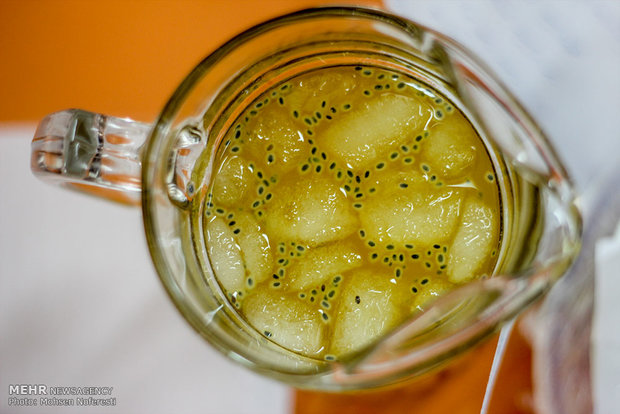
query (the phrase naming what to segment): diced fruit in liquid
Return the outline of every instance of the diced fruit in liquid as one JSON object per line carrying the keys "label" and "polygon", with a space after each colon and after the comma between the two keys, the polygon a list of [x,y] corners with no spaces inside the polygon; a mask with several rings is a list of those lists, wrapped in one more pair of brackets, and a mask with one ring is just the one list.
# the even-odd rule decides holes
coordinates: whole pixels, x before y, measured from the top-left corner
{"label": "diced fruit in liquid", "polygon": [[299,300],[294,294],[281,294],[279,290],[258,290],[244,300],[242,308],[247,319],[259,332],[280,345],[295,352],[307,355],[315,355],[323,350],[323,324],[320,319],[320,314],[307,303]]}
{"label": "diced fruit in liquid", "polygon": [[284,108],[278,108],[269,112],[269,116],[257,117],[255,125],[247,138],[247,142],[244,146],[244,151],[250,152],[254,154],[264,154],[262,161],[267,165],[272,164],[277,168],[279,174],[284,173],[297,166],[302,159],[308,155],[309,151],[309,147],[294,121]]}
{"label": "diced fruit in liquid", "polygon": [[461,196],[455,189],[431,192],[427,190],[414,187],[407,187],[394,190],[366,201],[360,215],[361,223],[371,240],[402,245],[409,243],[418,244],[432,244],[440,242],[448,238],[456,226],[460,212]]}
{"label": "diced fruit in liquid", "polygon": [[[250,324],[261,334],[301,355],[322,358],[329,354],[339,357],[361,349],[415,313],[426,310],[436,298],[464,282],[491,272],[494,261],[481,239],[473,239],[472,225],[463,210],[475,202],[480,211],[469,216],[494,219],[490,232],[494,248],[499,246],[497,183],[484,145],[463,115],[410,78],[403,74],[366,67],[327,68],[298,76],[265,92],[237,120],[226,136],[231,143],[218,154],[212,204],[207,202],[205,238],[216,275],[229,294],[243,290],[239,301],[231,300]],[[475,244],[483,253],[469,250]]]}
{"label": "diced fruit in liquid", "polygon": [[471,197],[466,203],[459,227],[450,250],[448,265],[449,280],[454,283],[463,283],[481,276],[478,272],[482,264],[490,255],[497,242],[496,236],[498,232],[497,217],[490,208],[477,199]]}
{"label": "diced fruit in liquid", "polygon": [[289,285],[292,289],[301,290],[316,287],[329,278],[360,266],[363,262],[360,249],[350,242],[343,242],[339,243],[332,243],[318,247],[307,252],[287,269],[287,279],[289,279]]}
{"label": "diced fruit in liquid", "polygon": [[432,112],[420,109],[420,102],[417,98],[391,94],[384,94],[361,104],[361,108],[346,114],[327,128],[321,141],[327,150],[355,170],[359,170],[368,165],[382,155],[392,146],[423,126]]}
{"label": "diced fruit in liquid", "polygon": [[438,123],[431,128],[429,135],[424,144],[424,154],[433,171],[437,171],[440,176],[447,178],[451,178],[463,173],[466,168],[474,163],[476,156],[476,145],[479,145],[479,139],[469,122],[459,114],[450,115],[450,117],[447,121]]}
{"label": "diced fruit in liquid", "polygon": [[278,187],[281,191],[274,191],[273,200],[266,215],[266,229],[268,233],[284,239],[303,243],[314,246],[327,242],[344,238],[353,232],[358,228],[358,221],[345,197],[338,186],[325,177],[306,175],[304,179],[293,182],[287,185],[281,183]]}
{"label": "diced fruit in liquid", "polygon": [[345,278],[348,281],[341,294],[339,307],[335,318],[331,349],[332,354],[343,355],[360,350],[391,330],[401,319],[401,313],[398,308],[402,302],[401,294],[395,280],[388,274],[376,272],[370,269],[349,272]]}
{"label": "diced fruit in liquid", "polygon": [[206,228],[207,235],[206,236],[209,241],[208,250],[210,261],[217,278],[224,289],[228,292],[235,292],[243,290],[245,286],[245,270],[241,252],[237,243],[236,243],[233,231],[221,217],[213,217],[208,222]]}
{"label": "diced fruit in liquid", "polygon": [[273,259],[269,240],[263,232],[258,224],[248,213],[241,212],[234,215],[234,219],[236,223],[234,227],[240,231],[236,236],[237,242],[241,250],[246,270],[246,283],[248,287],[252,287],[266,279],[271,274]]}
{"label": "diced fruit in liquid", "polygon": [[227,207],[233,206],[241,200],[246,194],[252,175],[249,171],[247,163],[244,159],[238,156],[230,156],[223,164],[220,170],[216,175],[213,190],[213,194],[215,202]]}

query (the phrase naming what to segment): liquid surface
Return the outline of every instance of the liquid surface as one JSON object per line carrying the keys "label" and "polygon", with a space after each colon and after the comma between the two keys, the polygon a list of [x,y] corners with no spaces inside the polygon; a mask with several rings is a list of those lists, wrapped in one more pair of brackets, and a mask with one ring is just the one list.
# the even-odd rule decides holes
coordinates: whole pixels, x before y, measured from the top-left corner
{"label": "liquid surface", "polygon": [[201,213],[209,258],[218,281],[239,313],[263,336],[296,353],[315,358],[336,359],[363,348],[413,314],[424,311],[435,298],[468,281],[492,274],[500,243],[500,209],[497,178],[485,147],[470,123],[453,104],[426,85],[403,74],[372,67],[350,66],[312,71],[269,89],[241,114],[226,135],[215,162],[214,173]]}

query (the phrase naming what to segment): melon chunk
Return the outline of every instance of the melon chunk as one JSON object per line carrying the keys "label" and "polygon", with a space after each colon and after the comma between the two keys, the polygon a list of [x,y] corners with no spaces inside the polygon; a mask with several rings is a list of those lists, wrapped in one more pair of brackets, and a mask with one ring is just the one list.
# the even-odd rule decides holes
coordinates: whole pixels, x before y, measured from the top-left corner
{"label": "melon chunk", "polygon": [[400,322],[398,307],[402,304],[402,299],[395,280],[388,274],[374,272],[370,269],[348,272],[350,281],[344,288],[340,297],[340,303],[335,321],[331,346],[331,353],[338,355],[344,355],[360,350],[391,330]]}
{"label": "melon chunk", "polygon": [[377,97],[365,102],[359,107],[353,108],[350,112],[343,114],[334,120],[325,131],[320,142],[326,150],[351,168],[358,171],[386,153],[389,149],[423,127],[428,118],[433,116],[430,107],[425,103],[415,98],[392,94],[383,94]]}
{"label": "melon chunk", "polygon": [[476,149],[479,145],[479,139],[470,123],[459,114],[453,114],[448,120],[438,123],[431,128],[429,136],[425,142],[423,148],[423,153],[432,170],[437,172],[441,176],[447,178],[452,178],[464,173],[467,168],[473,164],[476,158]]}
{"label": "melon chunk", "polygon": [[360,253],[353,243],[347,242],[336,242],[313,249],[307,252],[297,261],[290,265],[287,271],[287,277],[290,281],[289,286],[294,289],[299,290],[307,289],[311,287],[315,287],[331,276],[342,273],[362,265],[362,257]]}
{"label": "melon chunk", "polygon": [[[258,116],[255,120],[255,124],[252,130],[252,134],[247,137],[246,142],[243,147],[243,151],[248,151],[256,156],[262,154],[263,165],[274,167],[281,173],[289,171],[300,163],[300,161],[308,156],[310,146],[304,143],[304,138],[293,118],[289,115],[283,107],[269,110],[269,116]],[[272,103],[269,105],[277,105],[277,103]]]}
{"label": "melon chunk", "polygon": [[281,182],[274,191],[274,196],[267,213],[265,223],[268,234],[273,234],[285,240],[314,246],[331,241],[344,238],[356,230],[358,226],[358,220],[351,210],[346,198],[337,185],[325,177],[318,175],[308,175],[300,180],[298,176],[290,177],[288,181]]}
{"label": "melon chunk", "polygon": [[216,202],[227,207],[232,207],[243,198],[247,191],[252,178],[252,174],[248,169],[248,164],[241,156],[231,156],[222,165],[220,170],[216,175],[213,188],[213,197]]}
{"label": "melon chunk", "polygon": [[294,295],[281,294],[277,291],[257,290],[245,299],[242,306],[243,312],[250,324],[260,333],[280,345],[292,351],[312,356],[321,352],[323,348],[323,324],[320,319],[320,314],[307,303],[300,300]]}
{"label": "melon chunk", "polygon": [[245,286],[245,269],[241,253],[239,246],[236,242],[233,231],[221,217],[214,217],[207,223],[206,230],[206,235],[208,252],[211,264],[216,276],[224,290],[231,293],[243,290]]}
{"label": "melon chunk", "polygon": [[270,276],[272,270],[273,262],[271,247],[267,236],[262,232],[260,227],[250,214],[243,212],[234,215],[235,224],[233,228],[240,231],[235,235],[237,243],[240,247],[246,271],[246,285],[250,288],[261,282]]}
{"label": "melon chunk", "polygon": [[449,237],[457,225],[460,210],[461,200],[460,193],[454,189],[446,189],[430,191],[425,187],[411,186],[384,193],[367,201],[360,213],[360,220],[369,237],[376,242],[393,243],[401,246],[408,243],[415,244],[426,244],[430,245],[440,243]]}
{"label": "melon chunk", "polygon": [[483,204],[481,200],[472,197],[466,203],[460,224],[457,231],[452,245],[449,251],[448,268],[447,268],[449,280],[454,283],[464,283],[480,276],[477,272],[486,259],[490,257],[492,250],[497,242],[496,237],[498,233],[498,219],[491,208]]}
{"label": "melon chunk", "polygon": [[348,97],[357,87],[356,73],[352,71],[348,73],[343,73],[327,71],[319,71],[319,72],[307,75],[300,78],[298,82],[292,85],[283,95],[284,104],[290,111],[297,110],[302,120],[306,116],[314,116],[317,112],[323,112],[327,111],[332,107],[341,107]]}

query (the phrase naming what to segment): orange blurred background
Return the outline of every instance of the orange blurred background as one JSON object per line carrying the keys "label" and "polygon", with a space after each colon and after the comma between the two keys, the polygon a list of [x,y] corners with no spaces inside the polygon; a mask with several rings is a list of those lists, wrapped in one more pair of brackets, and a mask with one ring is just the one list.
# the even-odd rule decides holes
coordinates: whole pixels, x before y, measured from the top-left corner
{"label": "orange blurred background", "polygon": [[[331,4],[325,0],[198,1],[184,0],[173,1],[69,0],[57,1],[0,0],[0,122],[34,122],[54,111],[74,107],[149,122],[154,119],[180,81],[203,57],[237,33],[257,23],[284,13],[312,6]],[[453,368],[424,381],[384,391],[341,395],[301,391],[295,393],[293,411],[299,414],[320,412],[357,413],[398,413],[402,412],[447,413],[479,413],[497,340],[492,340],[458,361]],[[518,333],[513,335],[499,377],[489,413],[525,414],[531,412],[531,361],[530,348]],[[338,4],[355,4],[383,7],[380,0],[340,0]]]}

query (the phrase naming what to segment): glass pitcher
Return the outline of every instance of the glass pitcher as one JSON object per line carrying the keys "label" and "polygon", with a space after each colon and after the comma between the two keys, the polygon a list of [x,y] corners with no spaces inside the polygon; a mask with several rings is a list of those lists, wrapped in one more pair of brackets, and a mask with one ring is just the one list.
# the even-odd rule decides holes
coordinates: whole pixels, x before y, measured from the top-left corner
{"label": "glass pitcher", "polygon": [[[422,374],[441,365],[483,340],[544,294],[567,269],[579,249],[581,224],[571,181],[540,128],[488,69],[463,47],[439,33],[402,18],[381,11],[351,7],[308,9],[268,21],[236,36],[203,60],[180,84],[153,125],[74,109],[53,113],[41,121],[32,143],[32,171],[41,178],[130,205],[142,205],[144,226],[150,252],[160,278],[175,305],[194,329],[224,355],[260,373],[298,387],[334,390],[362,389],[395,383]],[[308,71],[327,67],[366,65],[402,72],[425,82],[455,103],[473,124],[488,149],[502,188],[502,246],[493,277],[467,284],[437,300],[430,309],[414,317],[348,359],[340,361],[319,360],[294,353],[258,334],[238,313],[217,282],[202,240],[192,239],[190,211],[192,204],[205,202],[203,188],[213,173],[214,158],[234,118],[271,85]],[[194,172],[200,159],[208,159],[203,180],[196,180]]]}

